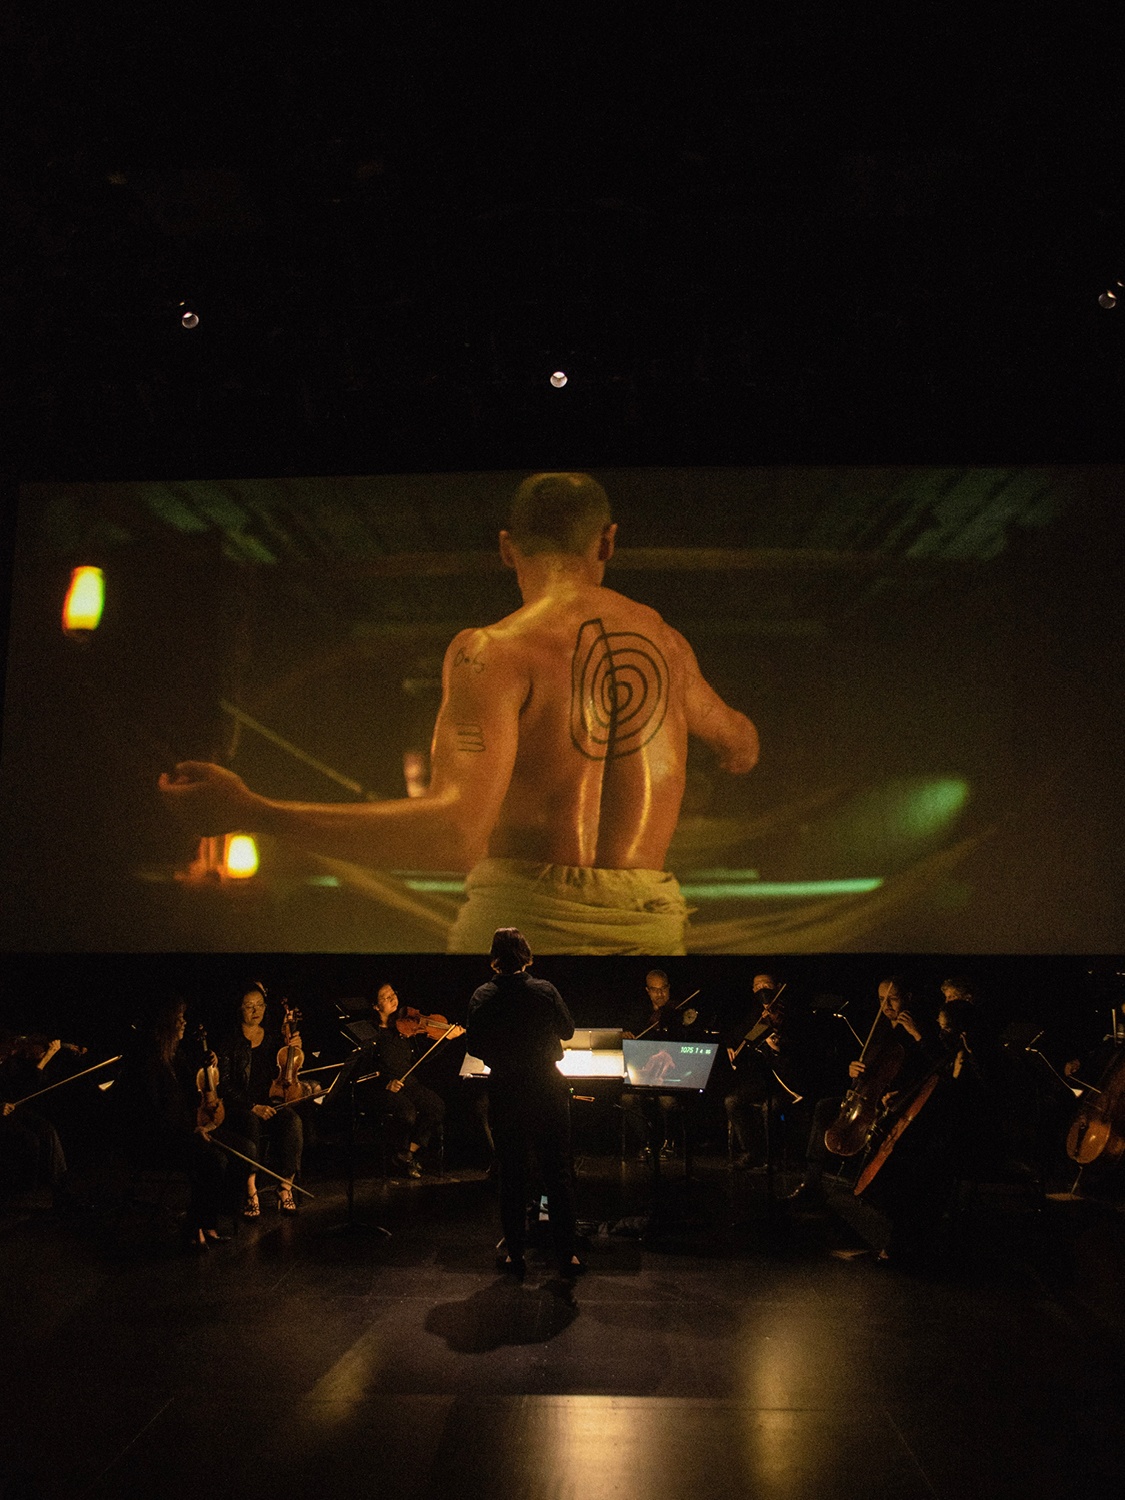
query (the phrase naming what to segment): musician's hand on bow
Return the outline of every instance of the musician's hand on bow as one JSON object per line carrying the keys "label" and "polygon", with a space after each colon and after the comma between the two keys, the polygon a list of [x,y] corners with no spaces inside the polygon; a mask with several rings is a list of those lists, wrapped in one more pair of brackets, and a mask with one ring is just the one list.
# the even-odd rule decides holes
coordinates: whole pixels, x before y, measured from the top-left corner
{"label": "musician's hand on bow", "polygon": [[699,1013],[695,1008],[691,1008],[684,1011],[682,1018],[684,1025],[689,1026],[693,1025],[698,1018]]}
{"label": "musician's hand on bow", "polygon": [[865,1069],[865,1064],[859,1060],[853,1060],[849,1065],[849,1076],[854,1080],[861,1076]]}
{"label": "musician's hand on bow", "polygon": [[454,1025],[447,1031],[446,1036],[449,1040],[465,1034],[465,1027],[458,1025]]}
{"label": "musician's hand on bow", "polygon": [[394,1093],[400,1092],[404,1086],[404,1080],[395,1078],[389,1081],[386,1086],[387,1091]]}
{"label": "musician's hand on bow", "polygon": [[5,1118],[15,1110],[16,1106],[15,1102],[3,1101],[0,1107],[0,1116]]}
{"label": "musician's hand on bow", "polygon": [[273,1118],[277,1111],[271,1106],[263,1104],[256,1104],[251,1107],[251,1112],[259,1118],[265,1121]]}

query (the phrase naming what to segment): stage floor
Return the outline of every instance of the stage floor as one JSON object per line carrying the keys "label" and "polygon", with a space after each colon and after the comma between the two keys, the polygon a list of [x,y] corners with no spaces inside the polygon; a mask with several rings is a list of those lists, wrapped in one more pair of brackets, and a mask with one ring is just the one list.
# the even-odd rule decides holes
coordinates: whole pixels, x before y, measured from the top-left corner
{"label": "stage floor", "polygon": [[719,1157],[699,1160],[691,1185],[671,1166],[659,1220],[646,1224],[652,1186],[644,1168],[600,1158],[583,1162],[580,1209],[589,1229],[589,1274],[570,1291],[533,1258],[523,1286],[495,1274],[496,1199],[478,1172],[409,1181],[360,1180],[355,1221],[391,1228],[393,1238],[347,1232],[343,1182],[308,1174],[317,1201],[286,1222],[271,1211],[204,1256],[182,1254],[161,1212],[66,1216],[11,1204],[0,1216],[3,1298],[1,1497],[246,1497],[308,1494],[523,1500],[669,1500],[747,1496],[850,1500],[1071,1495],[1125,1479],[1117,1364],[1121,1351],[1116,1265],[1120,1214],[981,1195],[966,1213],[936,1267],[921,1273],[880,1265],[840,1221],[768,1210],[763,1177],[733,1176]]}

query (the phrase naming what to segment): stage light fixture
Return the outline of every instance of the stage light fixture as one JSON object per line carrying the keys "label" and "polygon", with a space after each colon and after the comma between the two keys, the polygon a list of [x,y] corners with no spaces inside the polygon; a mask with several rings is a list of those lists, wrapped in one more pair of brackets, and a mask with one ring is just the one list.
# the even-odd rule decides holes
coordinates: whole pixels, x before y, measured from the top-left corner
{"label": "stage light fixture", "polygon": [[193,329],[199,325],[199,317],[195,312],[188,310],[183,313],[181,319],[182,326],[186,329]]}
{"label": "stage light fixture", "polygon": [[560,389],[566,385],[568,378],[564,371],[555,371],[550,377],[550,382],[554,388]]}
{"label": "stage light fixture", "polygon": [[256,842],[251,835],[235,833],[225,836],[222,868],[224,876],[231,879],[247,879],[256,874],[259,867],[259,857]]}
{"label": "stage light fixture", "polygon": [[81,637],[87,635],[98,627],[103,612],[105,595],[103,570],[92,566],[81,566],[73,569],[69,586],[63,605],[62,618],[63,629],[67,634]]}

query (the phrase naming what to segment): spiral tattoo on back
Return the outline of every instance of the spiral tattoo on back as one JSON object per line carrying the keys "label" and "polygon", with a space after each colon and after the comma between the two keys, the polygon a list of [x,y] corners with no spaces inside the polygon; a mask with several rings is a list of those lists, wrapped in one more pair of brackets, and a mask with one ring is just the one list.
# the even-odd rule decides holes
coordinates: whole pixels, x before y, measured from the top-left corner
{"label": "spiral tattoo on back", "polygon": [[634,754],[650,742],[662,726],[668,707],[669,671],[665,657],[653,640],[635,632],[607,632],[600,617],[581,624],[572,658],[571,743],[587,758],[607,761]]}

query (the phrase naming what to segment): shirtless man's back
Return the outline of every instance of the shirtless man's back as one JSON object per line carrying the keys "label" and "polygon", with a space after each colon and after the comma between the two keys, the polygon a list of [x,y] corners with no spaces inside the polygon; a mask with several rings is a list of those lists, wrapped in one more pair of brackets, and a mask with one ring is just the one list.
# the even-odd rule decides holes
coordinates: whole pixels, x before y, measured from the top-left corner
{"label": "shirtless man's back", "polygon": [[[482,870],[504,879],[492,894],[496,910],[520,899],[507,881],[532,879],[543,896],[543,870],[661,873],[683,798],[688,734],[701,738],[716,751],[724,769],[739,775],[757,762],[758,735],[748,718],[727,706],[702,677],[689,644],[654,611],[602,585],[616,539],[603,490],[583,475],[541,475],[521,485],[511,531],[500,532],[501,556],[516,572],[524,605],[494,626],[461,632],[450,644],[444,660],[442,701],[433,736],[430,786],[424,797],[362,804],[304,804],[261,799],[225,769],[189,761],[160,781],[163,792],[205,834],[238,828],[272,832],[318,852],[349,858],[376,868],[469,869],[470,905],[481,902]],[[539,943],[539,951],[676,951],[672,946],[568,947],[561,923],[558,948]],[[642,898],[608,889],[591,898],[610,907]],[[498,925],[531,925],[511,911]],[[519,528],[519,498],[534,487]],[[468,952],[483,940],[475,929]]]}

